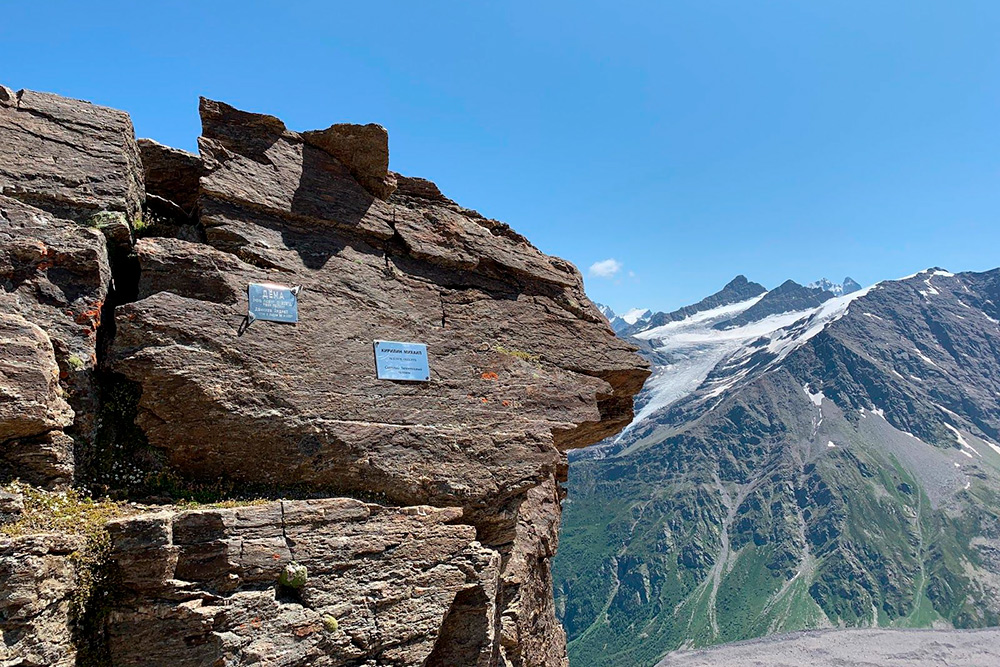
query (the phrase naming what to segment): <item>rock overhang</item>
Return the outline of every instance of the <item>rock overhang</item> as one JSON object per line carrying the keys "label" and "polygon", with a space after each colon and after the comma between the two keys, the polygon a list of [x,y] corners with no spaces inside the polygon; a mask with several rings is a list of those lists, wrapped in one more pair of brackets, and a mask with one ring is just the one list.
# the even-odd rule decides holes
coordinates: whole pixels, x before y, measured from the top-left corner
{"label": "rock overhang", "polygon": [[[350,155],[400,184],[383,199],[368,191],[326,134],[290,132],[276,117],[249,113],[203,97],[199,207],[207,244],[150,238],[137,244],[144,298],[119,308],[113,367],[142,385],[139,420],[153,445],[162,448],[183,474],[380,492],[392,500],[475,506],[520,493],[558,469],[562,449],[590,445],[626,425],[631,415],[631,398],[649,373],[630,346],[615,337],[584,294],[580,273],[568,263],[542,254],[503,223],[487,219],[448,200],[429,181],[389,175],[385,141],[357,144],[375,155]],[[247,283],[269,280],[302,286],[300,322],[294,328],[262,323],[237,336],[245,310],[241,291]],[[427,342],[432,360],[432,381],[426,385],[387,383],[373,377],[371,344],[375,338]],[[196,403],[172,412],[180,397]],[[346,126],[336,126],[338,135],[353,136]]]}

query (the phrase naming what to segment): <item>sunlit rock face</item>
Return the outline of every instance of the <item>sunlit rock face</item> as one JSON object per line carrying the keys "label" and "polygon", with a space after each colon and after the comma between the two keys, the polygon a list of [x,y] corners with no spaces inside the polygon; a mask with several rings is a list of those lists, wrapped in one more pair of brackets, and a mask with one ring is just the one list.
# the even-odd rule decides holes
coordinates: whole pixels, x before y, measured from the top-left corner
{"label": "sunlit rock face", "polygon": [[[30,411],[0,412],[1,427],[15,439],[77,436],[77,483],[93,490],[162,505],[192,489],[221,489],[224,495],[306,498],[211,510],[136,508],[141,516],[112,523],[111,576],[99,580],[106,608],[88,611],[76,640],[111,664],[429,665],[566,665],[565,637],[555,617],[549,564],[556,548],[567,449],[590,445],[620,430],[632,418],[632,399],[649,373],[632,346],[618,339],[584,293],[580,273],[566,261],[544,255],[506,225],[459,206],[428,181],[388,172],[388,134],[378,126],[339,125],[299,135],[275,119],[202,99],[198,156],[133,137],[127,115],[68,99],[2,90],[0,132],[11,134],[18,156],[0,171],[6,199],[0,199],[0,230],[20,249],[1,264],[6,300],[21,319],[5,319],[0,335],[32,368],[15,378],[30,396]],[[376,379],[372,343],[379,339],[426,343],[431,379],[417,383]],[[248,283],[299,286],[297,325],[246,321]],[[34,164],[31,152],[70,150],[76,140],[87,158]],[[62,481],[73,475],[72,441],[63,441]],[[7,458],[11,476],[25,470],[23,459]],[[281,578],[293,570],[296,587]]]}
{"label": "sunlit rock face", "polygon": [[[112,368],[142,385],[138,420],[151,444],[167,453],[171,465],[183,475],[208,479],[220,476],[267,485],[298,485],[381,494],[391,501],[460,505],[486,529],[499,507],[558,472],[562,448],[590,444],[623,426],[631,414],[631,397],[647,374],[627,345],[615,339],[584,294],[578,272],[568,263],[542,255],[509,228],[403,182],[387,202],[370,195],[338,159],[289,131],[278,121],[203,99],[202,176],[199,202],[208,244],[148,238],[135,247],[142,271],[140,300],[118,309]],[[432,380],[422,384],[380,382],[372,371],[374,339],[416,341],[428,344]],[[301,286],[297,326],[260,322],[238,335],[246,310],[246,284],[267,281]]]}
{"label": "sunlit rock face", "polygon": [[[0,314],[20,316],[41,330],[30,335],[44,351],[22,370],[22,381],[31,367],[49,379],[54,358],[57,380],[46,391],[64,394],[44,400],[50,410],[58,397],[73,409],[33,422],[31,429],[3,423],[12,418],[24,421],[34,410],[25,406],[28,394],[2,392],[6,398],[14,396],[12,413],[0,408],[0,473],[48,486],[66,485],[74,478],[73,441],[90,442],[94,436],[99,400],[94,375],[98,359],[98,331],[112,280],[106,237],[127,247],[131,233],[129,224],[139,213],[144,197],[142,173],[131,123],[126,113],[50,94],[24,90],[16,92],[0,84]],[[1,363],[22,359],[23,341],[10,331],[10,319],[0,338]]]}

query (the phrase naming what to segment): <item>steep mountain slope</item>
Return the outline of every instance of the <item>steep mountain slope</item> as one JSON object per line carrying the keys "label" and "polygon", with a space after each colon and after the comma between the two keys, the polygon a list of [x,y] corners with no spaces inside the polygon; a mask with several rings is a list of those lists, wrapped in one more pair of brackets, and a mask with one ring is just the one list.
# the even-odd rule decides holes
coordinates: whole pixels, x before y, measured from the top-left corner
{"label": "steep mountain slope", "polygon": [[623,333],[630,335],[669,323],[684,320],[694,315],[732,304],[738,303],[763,294],[767,291],[763,286],[757,283],[749,282],[745,276],[739,275],[731,281],[720,291],[692,305],[667,313],[656,313],[650,316],[647,321],[636,324]]}
{"label": "steep mountain slope", "polygon": [[[570,471],[560,554],[555,565],[557,607],[569,635],[571,660],[580,665],[650,665],[667,650],[708,645],[796,629],[847,626],[980,628],[1000,623],[1000,324],[1000,271],[956,274],[933,270],[835,298],[791,288],[803,310],[781,313],[757,307],[775,292],[634,334],[658,367],[637,402],[637,418],[621,436],[576,456]],[[816,307],[800,296],[824,298]]]}

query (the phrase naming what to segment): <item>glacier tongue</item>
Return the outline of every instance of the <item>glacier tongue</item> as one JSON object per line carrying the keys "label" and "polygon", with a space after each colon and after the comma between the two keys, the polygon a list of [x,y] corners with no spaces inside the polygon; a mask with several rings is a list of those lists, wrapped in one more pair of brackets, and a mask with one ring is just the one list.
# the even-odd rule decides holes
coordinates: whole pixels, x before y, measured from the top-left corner
{"label": "glacier tongue", "polygon": [[[649,341],[654,352],[666,361],[655,368],[640,397],[633,422],[618,436],[619,440],[631,429],[656,413],[703,387],[708,396],[718,396],[751,374],[778,363],[797,347],[803,344],[846,313],[850,303],[868,293],[873,286],[839,297],[833,298],[814,308],[771,315],[744,325],[719,330],[712,326],[731,319],[747,310],[766,295],[761,295],[748,300],[697,313],[683,320],[672,322],[635,334],[633,338]],[[772,354],[763,366],[754,365],[761,346],[749,344],[767,338],[767,350]],[[706,383],[710,375],[717,368],[725,367],[725,371]]]}

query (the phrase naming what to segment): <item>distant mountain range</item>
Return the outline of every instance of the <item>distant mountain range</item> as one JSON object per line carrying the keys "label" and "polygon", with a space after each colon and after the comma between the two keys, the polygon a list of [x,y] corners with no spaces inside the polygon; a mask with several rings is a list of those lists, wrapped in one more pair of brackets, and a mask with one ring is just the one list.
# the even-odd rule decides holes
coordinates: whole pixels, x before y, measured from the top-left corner
{"label": "distant mountain range", "polygon": [[810,288],[816,288],[830,292],[836,296],[841,296],[855,292],[863,288],[861,285],[848,276],[840,284],[834,283],[826,278],[822,278],[806,286]]}
{"label": "distant mountain range", "polygon": [[599,303],[595,304],[611,325],[612,329],[617,333],[621,333],[632,326],[641,326],[647,322],[652,313],[649,309],[632,308],[621,315],[617,315],[610,307]]}
{"label": "distant mountain range", "polygon": [[847,626],[972,628],[1000,624],[1000,271],[955,274],[933,268],[915,275],[862,289],[850,278],[838,285],[822,280],[805,286],[789,281],[769,291],[741,275],[705,300],[670,313],[655,313],[620,330],[654,364],[654,373],[637,399],[635,421],[617,437],[572,455],[555,579],[558,610],[568,632],[571,663],[582,667],[651,665],[666,652],[681,647],[698,647],[796,629]]}
{"label": "distant mountain range", "polygon": [[[739,302],[769,292],[762,285],[748,281],[745,276],[739,275],[718,292],[692,305],[670,312],[653,312],[649,309],[633,308],[620,315],[607,305],[596,303],[597,307],[608,320],[615,332],[628,336],[646,329],[659,326],[669,322],[682,320],[698,312],[709,310],[717,306]],[[842,283],[838,284],[823,278],[803,287],[790,280],[769,293],[767,299],[758,312],[778,308],[799,308],[807,302],[818,304],[827,298],[849,294],[861,290],[861,285],[847,276]],[[748,317],[753,318],[756,313],[750,313]]]}

